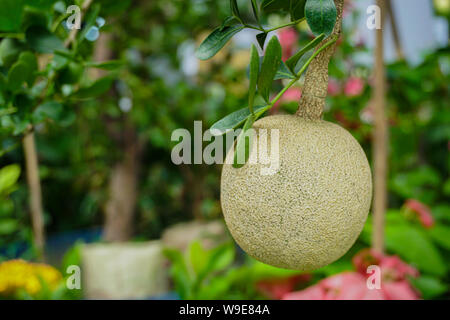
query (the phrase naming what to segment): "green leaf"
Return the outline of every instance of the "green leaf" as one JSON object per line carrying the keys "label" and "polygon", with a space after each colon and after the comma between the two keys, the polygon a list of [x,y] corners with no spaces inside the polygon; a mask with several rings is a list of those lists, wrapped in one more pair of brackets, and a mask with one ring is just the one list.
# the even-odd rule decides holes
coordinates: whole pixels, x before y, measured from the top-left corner
{"label": "green leaf", "polygon": [[[214,123],[210,129],[211,130],[211,134],[215,136],[219,136],[224,134],[231,130],[236,128],[243,124],[250,114],[249,108],[245,107],[228,115],[215,123]],[[267,110],[267,106],[255,106],[254,109],[255,115],[261,112]]]}
{"label": "green leaf", "polygon": [[63,107],[61,103],[54,101],[49,101],[42,104],[41,104],[35,109],[32,116],[34,123],[42,122],[48,118],[54,120],[54,121],[58,121],[62,113],[63,109]]}
{"label": "green leaf", "polygon": [[26,36],[27,42],[31,48],[40,53],[52,53],[56,50],[64,50],[64,46],[62,41],[57,36],[53,34],[45,28],[41,26],[30,26],[26,32]]}
{"label": "green leaf", "polygon": [[271,13],[281,11],[289,11],[290,7],[290,1],[288,0],[264,0],[262,3],[261,7],[263,11],[267,13]]}
{"label": "green leaf", "polygon": [[86,62],[85,65],[87,67],[102,69],[107,70],[115,70],[123,66],[124,64],[124,62],[120,60],[108,60],[110,61],[100,62]]}
{"label": "green leaf", "polygon": [[292,72],[289,69],[283,61],[281,61],[281,62],[278,69],[276,74],[274,80],[287,79],[295,79],[296,77],[296,75]]}
{"label": "green leaf", "polygon": [[440,246],[445,249],[450,250],[450,227],[441,224],[437,224],[427,231],[428,232],[432,239]]}
{"label": "green leaf", "polygon": [[0,65],[2,65],[7,68],[11,66],[14,62],[16,62],[18,56],[22,50],[22,46],[16,39],[6,38],[1,41],[0,46]]}
{"label": "green leaf", "polygon": [[312,32],[317,36],[323,33],[327,36],[331,34],[335,25],[337,17],[337,10],[335,4],[333,0],[307,0],[305,7],[305,13],[307,21],[310,27]]}
{"label": "green leaf", "polygon": [[57,0],[25,0],[25,5],[32,7],[36,9],[43,10],[48,10]]}
{"label": "green leaf", "polygon": [[7,193],[9,193],[16,183],[20,175],[21,170],[19,165],[15,164],[11,165],[10,165],[3,167],[0,171],[0,195],[4,195]]}
{"label": "green leaf", "polygon": [[8,73],[8,89],[14,93],[18,91],[22,88],[23,83],[29,79],[30,73],[28,69],[28,67],[24,62],[18,61],[11,68]]}
{"label": "green leaf", "polygon": [[79,99],[84,99],[93,98],[98,96],[104,93],[109,90],[114,80],[110,77],[105,77],[98,80],[92,84],[90,86],[81,88],[71,96],[74,98]]}
{"label": "green leaf", "polygon": [[25,51],[27,52],[22,52],[19,57],[19,61],[20,61],[27,65],[28,73],[27,83],[30,88],[33,84],[36,78],[36,73],[38,70],[38,64],[36,56],[31,52],[29,51]]}
{"label": "green leaf", "polygon": [[195,241],[190,244],[189,251],[189,256],[192,267],[194,271],[197,275],[203,272],[205,269],[207,265],[208,261],[208,251],[204,250],[200,242],[201,241]]}
{"label": "green leaf", "polygon": [[96,3],[97,4],[92,5],[89,10],[84,19],[83,18],[83,23],[84,25],[81,31],[78,35],[77,38],[78,45],[82,43],[90,29],[96,24],[96,20],[99,14],[101,8],[100,4]]}
{"label": "green leaf", "polygon": [[5,32],[12,32],[19,31],[22,23],[23,15],[23,0],[0,0],[0,31]]}
{"label": "green leaf", "polygon": [[245,27],[241,25],[235,25],[233,26],[219,27],[214,30],[202,43],[197,49],[195,54],[198,59],[205,60],[209,59],[215,55],[219,50],[223,48],[228,41],[236,34]]}
{"label": "green leaf", "polygon": [[305,10],[306,0],[290,0],[290,10],[291,20],[294,21],[304,18],[305,14]]}
{"label": "green leaf", "polygon": [[9,218],[7,219],[0,219],[0,235],[4,236],[10,234],[14,232],[18,229],[18,221],[15,219]]}
{"label": "green leaf", "polygon": [[230,5],[232,14],[239,20],[242,21],[242,20],[237,3],[237,0],[230,0]]}
{"label": "green leaf", "polygon": [[299,51],[294,55],[287,60],[286,61],[286,66],[293,72],[295,72],[295,68],[299,60],[303,57],[305,53],[313,49],[314,48],[324,39],[325,35],[321,34],[306,45]]}
{"label": "green leaf", "polygon": [[445,293],[448,289],[448,285],[447,285],[437,278],[425,275],[423,275],[417,278],[411,278],[410,281],[416,289],[417,288],[422,294],[422,299],[432,299],[440,296]]}
{"label": "green leaf", "polygon": [[438,250],[428,238],[418,229],[408,224],[394,225],[390,225],[386,224],[386,228],[385,232],[386,236],[386,248],[402,257],[406,261],[415,265],[419,270],[433,275],[442,276],[446,274],[446,266]]}
{"label": "green leaf", "polygon": [[222,31],[225,27],[234,25],[235,24],[239,22],[236,18],[235,16],[229,16],[226,18],[225,19],[220,27],[220,31]]}
{"label": "green leaf", "polygon": [[252,44],[251,50],[250,71],[249,77],[250,81],[249,88],[249,106],[248,106],[251,112],[253,109],[254,99],[256,91],[256,87],[258,79],[259,69],[259,57],[258,52],[255,46],[253,45]]}
{"label": "green leaf", "polygon": [[263,60],[259,77],[258,82],[258,90],[267,103],[269,101],[270,92],[272,87],[272,83],[280,65],[281,61],[282,53],[282,49],[277,37],[275,36],[271,38],[268,44],[265,55]]}
{"label": "green leaf", "polygon": [[259,6],[258,8],[257,0],[251,0],[252,9],[254,16],[257,21],[259,21]]}
{"label": "green leaf", "polygon": [[249,130],[252,128],[255,118],[252,114],[247,119],[245,123],[241,133],[237,141],[233,164],[233,168],[242,168],[249,159],[252,141],[253,134],[253,130]]}
{"label": "green leaf", "polygon": [[259,45],[260,45],[261,49],[264,49],[265,40],[266,40],[268,34],[264,32],[257,34],[256,37],[257,40]]}

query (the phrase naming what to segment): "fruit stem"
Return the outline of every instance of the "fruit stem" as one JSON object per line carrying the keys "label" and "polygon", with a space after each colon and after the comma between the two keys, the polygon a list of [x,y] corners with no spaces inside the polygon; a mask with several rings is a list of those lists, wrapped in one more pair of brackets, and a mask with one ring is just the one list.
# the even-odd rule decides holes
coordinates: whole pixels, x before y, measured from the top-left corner
{"label": "fruit stem", "polygon": [[[336,41],[334,43],[318,54],[315,59],[311,62],[305,77],[305,81],[301,99],[300,98],[299,108],[296,114],[306,119],[317,120],[321,119],[325,105],[328,88],[328,66],[331,58],[334,53],[336,46]],[[324,40],[318,47],[321,48],[324,44],[328,42],[331,37],[337,40],[341,34],[342,24],[342,17],[344,2],[344,0],[334,0],[337,11],[337,20],[333,31],[330,37]]]}

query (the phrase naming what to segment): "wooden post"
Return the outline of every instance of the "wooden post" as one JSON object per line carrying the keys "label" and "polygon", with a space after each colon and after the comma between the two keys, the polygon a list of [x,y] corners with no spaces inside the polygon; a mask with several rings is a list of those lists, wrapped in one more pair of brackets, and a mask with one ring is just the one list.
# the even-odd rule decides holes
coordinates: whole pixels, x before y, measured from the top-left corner
{"label": "wooden post", "polygon": [[381,10],[381,28],[376,31],[375,60],[375,75],[374,96],[375,110],[373,140],[374,166],[374,192],[373,215],[373,235],[372,244],[374,249],[379,252],[383,252],[384,248],[384,216],[387,205],[387,183],[386,183],[388,167],[387,166],[388,142],[388,126],[385,112],[386,102],[385,96],[386,92],[384,56],[383,31],[384,23],[384,16],[386,12],[386,0],[377,0],[377,4]]}
{"label": "wooden post", "polygon": [[29,130],[25,135],[23,139],[23,144],[25,160],[27,181],[28,181],[30,197],[29,195],[30,203],[29,203],[33,233],[34,239],[34,243],[38,251],[38,256],[42,261],[44,254],[45,237],[43,211],[41,187],[39,173],[38,158],[35,143],[35,139],[33,131]]}

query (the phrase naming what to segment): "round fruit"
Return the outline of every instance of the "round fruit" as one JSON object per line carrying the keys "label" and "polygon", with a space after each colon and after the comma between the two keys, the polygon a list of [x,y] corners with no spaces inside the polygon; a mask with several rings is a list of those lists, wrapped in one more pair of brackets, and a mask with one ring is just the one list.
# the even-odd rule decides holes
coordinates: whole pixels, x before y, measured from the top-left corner
{"label": "round fruit", "polygon": [[233,151],[228,152],[226,163],[223,167],[221,183],[221,202],[226,223],[232,235],[243,250],[253,257],[265,263],[278,267],[307,271],[317,269],[338,259],[354,244],[364,225],[370,206],[372,194],[371,170],[363,150],[351,134],[336,124],[320,120],[308,120],[296,115],[278,115],[266,117],[254,123],[255,133],[249,159],[253,158],[260,146],[261,129],[267,129],[268,152],[270,152],[275,135],[271,135],[272,129],[279,129],[279,170],[271,175],[261,175],[261,169],[270,165],[257,162],[249,163],[238,169],[232,167]]}

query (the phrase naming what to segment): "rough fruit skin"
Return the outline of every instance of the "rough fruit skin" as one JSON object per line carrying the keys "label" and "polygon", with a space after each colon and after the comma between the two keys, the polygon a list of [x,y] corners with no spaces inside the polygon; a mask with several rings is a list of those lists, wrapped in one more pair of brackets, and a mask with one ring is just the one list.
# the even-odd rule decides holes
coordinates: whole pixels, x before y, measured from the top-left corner
{"label": "rough fruit skin", "polygon": [[[372,183],[370,166],[362,148],[349,132],[335,124],[321,120],[307,120],[295,115],[275,115],[256,121],[253,127],[256,131],[250,156],[259,148],[254,147],[259,136],[258,129],[279,129],[280,168],[274,175],[261,175],[260,169],[269,165],[248,163],[240,169],[236,169],[231,166],[232,152],[227,155],[227,162],[223,166],[221,182],[221,203],[226,223],[232,235],[242,249],[257,260],[277,267],[307,271],[313,270],[331,263],[347,252],[354,243],[362,230],[370,207],[372,195]],[[268,134],[269,148],[270,152],[270,134]]]}

